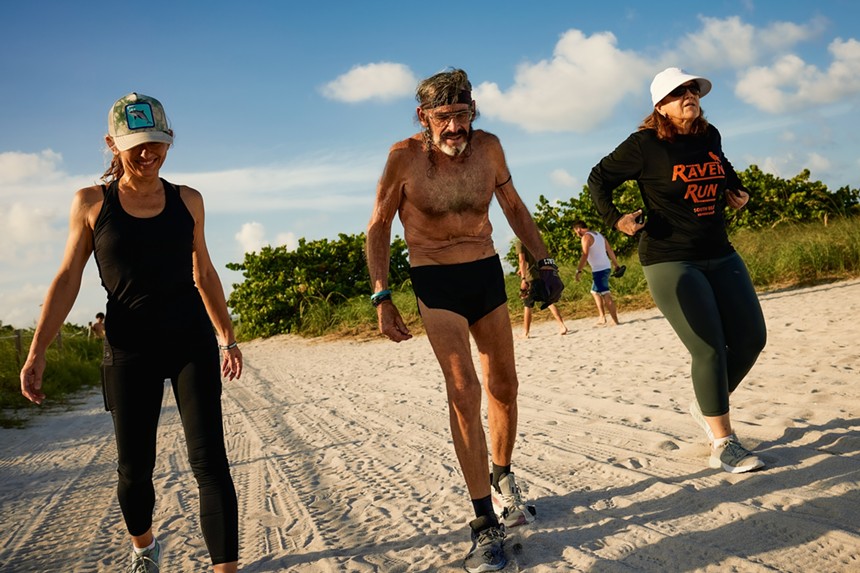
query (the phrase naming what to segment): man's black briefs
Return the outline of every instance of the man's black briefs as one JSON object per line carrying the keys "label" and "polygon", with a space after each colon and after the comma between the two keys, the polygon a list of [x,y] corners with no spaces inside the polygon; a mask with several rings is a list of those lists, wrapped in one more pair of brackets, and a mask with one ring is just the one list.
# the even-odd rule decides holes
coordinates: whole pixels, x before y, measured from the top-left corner
{"label": "man's black briefs", "polygon": [[417,298],[429,308],[444,309],[458,314],[466,318],[470,326],[507,301],[503,271],[498,254],[491,257],[471,262],[446,265],[427,265],[410,268],[413,289]]}

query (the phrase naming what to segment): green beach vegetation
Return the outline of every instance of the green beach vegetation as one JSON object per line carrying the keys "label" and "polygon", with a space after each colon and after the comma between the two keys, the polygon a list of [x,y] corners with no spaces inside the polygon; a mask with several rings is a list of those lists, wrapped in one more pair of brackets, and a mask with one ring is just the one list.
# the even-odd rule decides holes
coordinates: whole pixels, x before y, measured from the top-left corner
{"label": "green beach vegetation", "polygon": [[[790,179],[781,179],[752,166],[739,174],[754,198],[743,211],[727,211],[731,240],[746,262],[756,287],[763,292],[860,277],[860,191],[844,187],[832,192],[820,182],[810,180],[808,170]],[[371,289],[364,256],[365,234],[341,235],[335,240],[301,241],[292,252],[283,247],[265,247],[258,253],[247,253],[241,263],[228,263],[228,268],[242,273],[244,281],[236,285],[227,302],[235,316],[237,337],[244,340],[289,333],[307,337],[376,337],[376,312],[369,302]],[[624,312],[653,306],[635,250],[636,240],[604,227],[586,189],[579,197],[553,203],[541,196],[533,215],[550,250],[560,264],[560,273],[566,287],[558,306],[567,320],[593,315],[590,280],[573,281],[580,250],[579,241],[571,232],[573,220],[584,219],[590,227],[606,234],[628,272],[620,279],[612,279],[613,292],[622,320]],[[62,344],[51,344],[44,384],[49,404],[65,404],[78,389],[100,385],[101,341],[87,338],[87,328],[68,324],[61,331]],[[0,426],[16,426],[36,409],[20,394],[18,373],[32,337],[32,330],[20,331],[0,323]],[[390,283],[394,301],[413,334],[423,331],[409,277],[406,243],[396,236],[391,250]],[[512,244],[503,256],[512,269],[506,278],[509,308],[514,322],[522,318],[518,278],[512,273],[517,261]],[[642,205],[636,183],[627,182],[615,193],[620,210],[631,213]]]}
{"label": "green beach vegetation", "polygon": [[[753,198],[742,211],[726,211],[731,240],[746,261],[756,287],[762,291],[860,276],[860,191],[844,187],[832,192],[821,182],[811,181],[808,169],[788,180],[764,173],[755,164],[739,174]],[[376,336],[376,311],[369,303],[371,288],[364,261],[364,235],[341,235],[338,241],[301,241],[293,252],[283,247],[266,247],[258,253],[247,253],[242,263],[229,263],[228,268],[242,272],[245,281],[236,285],[227,303],[237,315],[237,334],[242,340],[288,333],[304,336]],[[578,197],[551,203],[541,195],[533,215],[550,251],[560,264],[560,273],[566,287],[558,306],[566,318],[577,319],[593,312],[589,281],[574,282],[575,265],[581,254],[579,239],[571,233],[572,223],[579,218],[606,235],[627,271],[623,279],[613,279],[612,289],[620,311],[653,306],[635,250],[637,239],[605,227],[585,187]],[[406,244],[399,236],[393,241],[389,282],[394,301],[411,330],[421,333],[421,324],[409,278]],[[623,212],[633,212],[642,206],[636,182],[626,182],[615,192],[616,203]],[[508,304],[514,320],[522,317],[518,278],[511,274],[507,278]],[[512,244],[503,255],[512,273],[516,266],[516,255]]]}
{"label": "green beach vegetation", "polygon": [[[67,323],[62,328],[58,336],[48,349],[43,388],[48,398],[47,404],[64,407],[82,388],[99,386],[100,382],[100,363],[103,352],[102,340],[88,337],[88,328]],[[33,334],[33,329],[23,330],[0,324],[0,426],[5,427],[21,426],[26,420],[27,414],[37,408],[23,397],[20,390],[19,373],[27,354]],[[29,404],[33,408],[24,410]]]}

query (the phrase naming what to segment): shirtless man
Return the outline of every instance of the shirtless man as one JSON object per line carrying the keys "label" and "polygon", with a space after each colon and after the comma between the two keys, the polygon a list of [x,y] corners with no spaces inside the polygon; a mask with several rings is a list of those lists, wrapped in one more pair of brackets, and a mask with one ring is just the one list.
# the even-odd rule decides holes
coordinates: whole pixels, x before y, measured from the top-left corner
{"label": "shirtless man", "polygon": [[105,327],[104,323],[105,317],[105,313],[99,312],[95,315],[96,321],[95,323],[90,323],[90,330],[92,335],[99,339],[105,339]]}
{"label": "shirtless man", "polygon": [[[510,469],[516,433],[518,380],[515,368],[512,328],[507,307],[503,271],[492,241],[488,207],[495,196],[515,234],[537,258],[546,287],[546,303],[559,300],[563,286],[531,215],[516,192],[497,136],[471,127],[477,112],[466,72],[454,68],[421,81],[417,89],[417,118],[424,131],[393,145],[378,185],[376,200],[367,233],[367,258],[380,331],[396,343],[412,337],[393,302],[388,287],[391,227],[395,215],[399,214],[410,255],[411,277],[424,327],[445,378],[454,447],[471,497],[476,519],[470,522],[473,544],[463,566],[469,571],[500,570],[507,562],[503,547],[505,528],[534,521],[535,509],[524,502]],[[492,458],[492,479],[488,479],[488,450],[481,419],[481,382],[471,357],[470,333],[477,345],[488,399],[488,421]]]}

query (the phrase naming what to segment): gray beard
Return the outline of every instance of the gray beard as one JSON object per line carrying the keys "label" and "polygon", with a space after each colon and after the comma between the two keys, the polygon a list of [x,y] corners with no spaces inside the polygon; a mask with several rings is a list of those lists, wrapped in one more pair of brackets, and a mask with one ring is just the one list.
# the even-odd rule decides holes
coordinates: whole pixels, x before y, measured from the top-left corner
{"label": "gray beard", "polygon": [[468,142],[465,142],[455,148],[446,144],[437,143],[437,147],[444,153],[449,156],[454,157],[459,155],[463,153],[468,145]]}
{"label": "gray beard", "polygon": [[469,144],[471,137],[467,137],[463,143],[455,147],[442,143],[441,136],[433,140],[434,145],[444,153],[449,156],[454,157],[458,156],[464,153]]}

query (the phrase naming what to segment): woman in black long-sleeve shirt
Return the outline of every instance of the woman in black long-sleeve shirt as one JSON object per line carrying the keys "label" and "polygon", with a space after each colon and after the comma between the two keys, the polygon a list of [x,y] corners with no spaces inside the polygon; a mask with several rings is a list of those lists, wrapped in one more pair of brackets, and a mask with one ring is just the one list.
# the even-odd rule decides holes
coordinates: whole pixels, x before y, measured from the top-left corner
{"label": "woman in black long-sleeve shirt", "polygon": [[[766,341],[766,329],[759,302],[746,267],[728,239],[724,216],[725,205],[740,210],[750,197],[723,153],[719,131],[705,120],[698,101],[712,89],[710,80],[690,75],[677,68],[669,68],[656,75],[650,87],[654,109],[639,128],[592,169],[587,185],[597,208],[607,224],[632,236],[640,231],[639,256],[649,288],[656,303],[692,356],[691,374],[696,397],[689,409],[708,437],[711,447],[709,465],[735,474],[761,468],[764,462],[741,445],[732,428],[729,412],[729,397],[753,366]],[[645,209],[623,215],[613,203],[612,192],[624,181],[637,180]]]}

